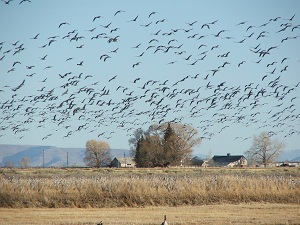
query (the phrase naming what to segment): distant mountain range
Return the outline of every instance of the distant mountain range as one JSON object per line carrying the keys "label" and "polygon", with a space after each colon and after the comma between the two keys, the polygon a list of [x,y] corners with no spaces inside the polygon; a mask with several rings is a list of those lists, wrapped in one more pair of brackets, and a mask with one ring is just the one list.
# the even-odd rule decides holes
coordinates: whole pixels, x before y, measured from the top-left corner
{"label": "distant mountain range", "polygon": [[[83,160],[85,153],[85,148],[62,148],[51,146],[45,146],[23,145],[6,145],[0,144],[0,167],[3,167],[9,164],[15,167],[19,167],[19,162],[22,158],[27,157],[30,159],[30,167],[53,167],[70,166],[68,167],[77,166],[86,166]],[[281,154],[278,161],[300,162],[300,149],[295,150],[287,151]],[[124,153],[126,157],[130,157],[130,150],[126,149],[111,149],[112,158],[117,157],[124,157]],[[206,158],[203,154],[198,156],[202,158]]]}
{"label": "distant mountain range", "polygon": [[293,150],[287,151],[281,154],[279,158],[279,161],[286,161],[286,160],[290,162],[300,162],[300,149],[297,149]]}
{"label": "distant mountain range", "polygon": [[[1,167],[5,166],[9,164],[15,166],[13,167],[18,167],[19,162],[22,158],[27,157],[30,159],[30,167],[53,167],[70,166],[68,167],[77,166],[86,166],[83,160],[85,153],[85,148],[62,148],[51,146],[44,146],[22,145],[0,145],[0,165]],[[117,157],[124,157],[124,155],[129,158],[130,154],[130,150],[124,149],[111,149],[112,158]]]}

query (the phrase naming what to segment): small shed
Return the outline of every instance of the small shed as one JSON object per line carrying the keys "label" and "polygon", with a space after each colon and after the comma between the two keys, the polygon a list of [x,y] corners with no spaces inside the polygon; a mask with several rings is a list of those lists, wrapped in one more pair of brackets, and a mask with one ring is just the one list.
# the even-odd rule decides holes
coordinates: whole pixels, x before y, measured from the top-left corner
{"label": "small shed", "polygon": [[111,165],[111,167],[120,168],[134,168],[136,164],[135,163],[134,159],[132,158],[122,158],[116,157],[112,160]]}
{"label": "small shed", "polygon": [[247,159],[242,155],[231,155],[228,153],[227,155],[223,156],[214,156],[209,162],[209,166],[218,167],[243,167],[247,165]]}

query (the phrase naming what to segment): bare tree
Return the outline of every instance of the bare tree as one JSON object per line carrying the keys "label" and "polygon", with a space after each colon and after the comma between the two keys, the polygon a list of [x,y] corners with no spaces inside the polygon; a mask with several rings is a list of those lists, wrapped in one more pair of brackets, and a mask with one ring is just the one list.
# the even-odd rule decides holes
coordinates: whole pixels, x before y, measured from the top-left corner
{"label": "bare tree", "polygon": [[145,136],[145,132],[140,128],[136,130],[135,130],[133,134],[133,137],[128,140],[129,144],[131,148],[131,154],[134,155],[135,155],[135,153],[138,143],[141,139],[141,138]]}
{"label": "bare tree", "polygon": [[25,157],[21,158],[21,160],[19,162],[19,166],[22,168],[28,168],[30,163],[30,158],[26,157]]}
{"label": "bare tree", "polygon": [[92,140],[88,140],[86,144],[86,148],[84,160],[87,166],[97,167],[101,167],[102,166],[107,165],[111,162],[111,158],[110,147],[108,143],[103,141]]}
{"label": "bare tree", "polygon": [[177,138],[176,137],[176,141],[178,148],[182,155],[182,160],[184,160],[190,157],[194,147],[200,144],[201,143],[201,139],[202,138],[198,137],[198,132],[195,128],[190,125],[182,124],[180,124],[176,123],[178,124],[173,124],[172,128],[173,128]]}
{"label": "bare tree", "polygon": [[279,155],[283,152],[285,145],[283,142],[280,142],[276,140],[271,140],[270,136],[268,132],[261,132],[258,136],[254,135],[251,148],[244,153],[250,156],[250,160],[253,160],[259,162],[265,166],[266,167],[268,163],[270,163],[276,161]]}
{"label": "bare tree", "polygon": [[8,168],[13,168],[14,166],[14,162],[12,161],[7,161],[9,162],[5,162],[5,167]]}

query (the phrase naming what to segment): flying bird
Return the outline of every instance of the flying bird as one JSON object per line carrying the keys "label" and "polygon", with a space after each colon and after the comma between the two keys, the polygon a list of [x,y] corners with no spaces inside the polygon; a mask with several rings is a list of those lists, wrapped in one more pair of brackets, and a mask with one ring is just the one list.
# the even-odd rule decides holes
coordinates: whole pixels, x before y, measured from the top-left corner
{"label": "flying bird", "polygon": [[141,62],[138,62],[132,65],[133,69],[134,67],[139,65]]}
{"label": "flying bird", "polygon": [[13,63],[12,67],[13,67],[17,64],[21,64],[21,62],[17,61]]}
{"label": "flying bird", "polygon": [[137,20],[139,16],[138,14],[134,19],[127,21],[128,22],[133,22],[137,21]]}
{"label": "flying bird", "polygon": [[63,22],[61,23],[60,23],[58,27],[60,28],[62,25],[71,25],[67,22]]}
{"label": "flying bird", "polygon": [[109,28],[109,26],[113,23],[111,22],[106,25],[99,25],[105,28]]}
{"label": "flying bird", "polygon": [[83,62],[85,61],[80,61],[82,62],[76,64],[79,66],[83,66]]}
{"label": "flying bird", "polygon": [[101,18],[101,16],[96,16],[93,18],[93,22],[97,19]]}
{"label": "flying bird", "polygon": [[14,91],[14,92],[21,88],[25,83],[25,79],[24,79],[21,84],[20,83],[17,87],[13,88],[12,87],[12,91]]}
{"label": "flying bird", "polygon": [[153,12],[155,11],[151,12],[148,16],[149,19],[152,15],[159,13],[157,12]]}
{"label": "flying bird", "polygon": [[112,81],[113,80],[118,76],[116,74],[115,76],[109,79],[108,82]]}
{"label": "flying bird", "polygon": [[37,39],[40,34],[39,32],[38,34],[37,34],[32,38],[30,39]]}
{"label": "flying bird", "polygon": [[19,6],[20,5],[25,2],[29,2],[32,3],[31,0],[22,0],[19,2]]}
{"label": "flying bird", "polygon": [[114,16],[115,16],[120,13],[124,12],[126,11],[120,10],[119,10],[115,12]]}

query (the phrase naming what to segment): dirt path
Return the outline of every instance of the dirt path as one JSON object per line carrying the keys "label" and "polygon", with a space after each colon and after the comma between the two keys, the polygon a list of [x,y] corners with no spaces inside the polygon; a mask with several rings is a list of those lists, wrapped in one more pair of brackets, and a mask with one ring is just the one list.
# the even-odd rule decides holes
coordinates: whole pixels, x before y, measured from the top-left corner
{"label": "dirt path", "polygon": [[14,209],[0,208],[0,224],[9,224],[11,225],[18,224],[96,224],[103,220],[103,225],[130,225],[134,224],[138,225],[161,224],[163,219],[163,215],[167,214],[167,219],[170,225],[188,225],[211,224],[288,224],[300,224],[300,205],[282,204],[264,204],[255,203],[251,204],[227,205],[214,205],[171,207],[156,207],[134,208],[104,208],[98,209],[90,208],[86,209],[70,208],[48,209],[42,208]]}

